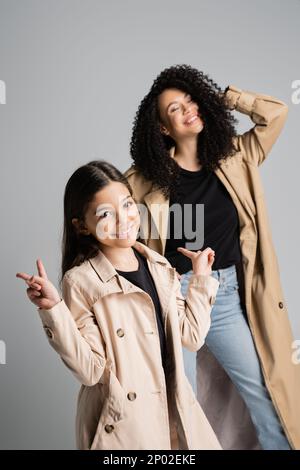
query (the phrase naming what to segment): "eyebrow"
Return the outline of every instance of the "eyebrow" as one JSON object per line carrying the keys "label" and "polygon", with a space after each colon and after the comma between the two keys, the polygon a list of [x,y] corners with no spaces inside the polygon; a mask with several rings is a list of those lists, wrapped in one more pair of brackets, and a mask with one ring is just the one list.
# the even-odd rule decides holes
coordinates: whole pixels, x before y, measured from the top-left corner
{"label": "eyebrow", "polygon": [[[166,109],[167,112],[169,108],[169,107],[174,104],[179,103],[176,101],[172,101],[174,102],[169,103]],[[184,98],[190,94],[186,92],[184,95]]]}

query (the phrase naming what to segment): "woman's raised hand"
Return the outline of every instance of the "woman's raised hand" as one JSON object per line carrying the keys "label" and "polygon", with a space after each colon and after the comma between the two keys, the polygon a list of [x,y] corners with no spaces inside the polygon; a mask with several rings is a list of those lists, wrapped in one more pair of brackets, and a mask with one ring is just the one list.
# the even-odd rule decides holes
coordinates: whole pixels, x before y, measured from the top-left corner
{"label": "woman's raised hand", "polygon": [[23,279],[29,287],[27,289],[27,294],[32,303],[42,309],[49,309],[61,301],[61,298],[57,290],[53,284],[49,281],[44,267],[42,262],[39,258],[36,262],[37,265],[38,275],[30,275],[25,273],[19,272],[16,275],[16,277]]}
{"label": "woman's raised hand", "polygon": [[211,268],[214,262],[215,252],[209,247],[204,250],[203,251],[199,250],[195,252],[182,247],[176,249],[181,252],[184,256],[186,256],[191,259],[193,268],[194,274],[209,275],[211,274],[212,270]]}

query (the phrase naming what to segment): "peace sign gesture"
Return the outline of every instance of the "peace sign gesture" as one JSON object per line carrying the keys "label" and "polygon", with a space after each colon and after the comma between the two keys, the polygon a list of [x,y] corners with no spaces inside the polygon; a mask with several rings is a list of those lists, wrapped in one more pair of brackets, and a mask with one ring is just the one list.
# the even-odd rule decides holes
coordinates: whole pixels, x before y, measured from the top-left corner
{"label": "peace sign gesture", "polygon": [[196,252],[185,249],[187,248],[178,247],[177,250],[181,252],[185,256],[191,259],[193,267],[194,274],[210,275],[212,271],[211,267],[214,261],[215,252],[209,247],[202,251],[200,250],[196,251]]}
{"label": "peace sign gesture", "polygon": [[30,275],[25,273],[19,272],[16,275],[16,277],[23,279],[29,287],[27,290],[27,294],[32,303],[42,309],[49,309],[62,300],[57,290],[53,284],[49,281],[44,267],[42,262],[39,258],[36,262],[37,265],[38,275]]}

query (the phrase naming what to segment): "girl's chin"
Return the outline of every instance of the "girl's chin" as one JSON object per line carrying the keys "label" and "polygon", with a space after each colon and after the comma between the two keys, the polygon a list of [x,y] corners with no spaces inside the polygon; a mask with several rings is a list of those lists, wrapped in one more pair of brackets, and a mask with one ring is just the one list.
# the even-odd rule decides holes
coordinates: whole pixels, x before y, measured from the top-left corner
{"label": "girl's chin", "polygon": [[136,237],[130,237],[126,236],[128,237],[122,237],[124,238],[119,237],[112,239],[109,240],[109,244],[112,245],[118,246],[122,245],[126,245],[130,246],[134,244],[136,241]]}
{"label": "girl's chin", "polygon": [[123,242],[128,243],[130,242],[135,243],[136,239],[137,238],[127,237],[123,237],[125,238],[118,237],[117,239],[116,237],[114,241],[118,243],[118,242],[125,243]]}

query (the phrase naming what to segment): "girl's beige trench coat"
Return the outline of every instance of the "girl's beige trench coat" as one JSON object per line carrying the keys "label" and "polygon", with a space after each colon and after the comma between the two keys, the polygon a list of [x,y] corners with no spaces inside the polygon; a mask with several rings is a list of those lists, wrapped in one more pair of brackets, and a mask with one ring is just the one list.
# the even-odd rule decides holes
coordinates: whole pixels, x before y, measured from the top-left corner
{"label": "girl's beige trench coat", "polygon": [[137,240],[133,246],[146,258],[149,269],[155,283],[161,305],[167,345],[167,363],[164,370],[162,365],[160,344],[154,305],[151,296],[119,274],[101,251],[93,258],[69,270],[63,277],[61,301],[50,309],[37,309],[50,344],[82,385],[78,394],[76,423],[76,446],[80,450],[173,449],[221,449],[220,444],[197,399],[184,372],[182,344],[192,351],[197,351],[204,343],[210,324],[210,314],[220,283],[211,276],[195,275],[191,277],[186,298],[182,296],[180,283],[175,270],[165,258]]}
{"label": "girl's beige trench coat", "polygon": [[[292,361],[292,348],[293,338],[290,326],[286,304],[282,290],[278,264],[272,241],[266,208],[264,194],[258,167],[263,162],[280,133],[286,119],[288,108],[284,103],[270,96],[264,95],[242,90],[234,86],[229,86],[225,96],[229,107],[249,116],[256,125],[245,133],[234,138],[237,154],[225,160],[215,172],[230,194],[238,212],[240,227],[240,242],[242,254],[242,262],[238,267],[241,297],[246,309],[248,322],[254,339],[267,387],[291,446],[295,449],[300,449],[300,366]],[[198,399],[224,449],[254,449],[259,447],[253,425],[243,402],[229,378],[207,348],[203,346],[198,353]],[[142,219],[141,241],[162,255],[165,251],[168,221],[169,201],[151,181],[145,180],[133,165],[124,173],[133,189],[133,195],[137,203],[146,206],[147,214]],[[169,152],[173,157],[175,147]]]}

